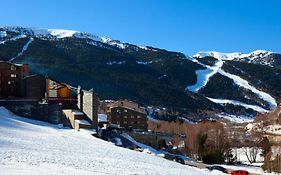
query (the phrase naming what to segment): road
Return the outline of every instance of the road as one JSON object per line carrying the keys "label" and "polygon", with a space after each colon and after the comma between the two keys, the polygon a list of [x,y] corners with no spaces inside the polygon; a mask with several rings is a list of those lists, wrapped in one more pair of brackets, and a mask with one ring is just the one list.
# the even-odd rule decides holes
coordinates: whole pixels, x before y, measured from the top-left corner
{"label": "road", "polygon": [[[190,161],[186,161],[185,164],[191,166],[196,167],[202,169],[206,168],[207,166],[211,166],[210,165],[199,162]],[[261,175],[263,174],[254,173],[250,172],[249,171],[250,175]],[[233,170],[234,169],[231,169],[227,168],[227,169],[229,172]]]}

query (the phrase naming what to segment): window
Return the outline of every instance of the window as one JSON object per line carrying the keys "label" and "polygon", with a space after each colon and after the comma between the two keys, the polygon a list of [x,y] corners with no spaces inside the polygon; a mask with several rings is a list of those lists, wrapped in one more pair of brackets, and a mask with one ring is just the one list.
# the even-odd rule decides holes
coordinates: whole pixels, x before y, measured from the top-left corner
{"label": "window", "polygon": [[127,109],[124,109],[124,112],[127,113],[128,112]]}
{"label": "window", "polygon": [[132,119],[134,119],[134,116],[131,116]]}
{"label": "window", "polygon": [[124,121],[123,124],[127,124],[127,121]]}
{"label": "window", "polygon": [[16,70],[16,67],[13,65],[11,65],[10,70]]}
{"label": "window", "polygon": [[140,117],[142,116],[137,116],[138,119],[142,118]]}
{"label": "window", "polygon": [[11,74],[11,77],[15,77],[13,78],[17,77],[16,74]]}
{"label": "window", "polygon": [[124,116],[124,118],[127,118],[127,116]]}

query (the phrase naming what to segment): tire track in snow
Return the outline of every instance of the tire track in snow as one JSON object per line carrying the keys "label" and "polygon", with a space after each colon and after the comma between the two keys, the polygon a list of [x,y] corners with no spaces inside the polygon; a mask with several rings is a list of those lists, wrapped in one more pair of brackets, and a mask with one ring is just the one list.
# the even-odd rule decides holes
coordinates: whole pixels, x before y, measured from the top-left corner
{"label": "tire track in snow", "polygon": [[32,43],[33,39],[32,36],[28,41],[23,47],[21,52],[20,52],[14,57],[9,60],[11,62],[13,62],[16,58],[20,56],[27,50],[29,45]]}

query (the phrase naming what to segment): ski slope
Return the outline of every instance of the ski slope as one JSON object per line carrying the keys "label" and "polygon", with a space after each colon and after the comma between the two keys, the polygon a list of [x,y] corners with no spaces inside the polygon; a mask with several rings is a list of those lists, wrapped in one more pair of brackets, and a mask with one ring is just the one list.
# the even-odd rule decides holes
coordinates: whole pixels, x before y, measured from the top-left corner
{"label": "ski slope", "polygon": [[33,39],[32,36],[23,47],[21,51],[22,52],[20,52],[14,57],[10,59],[10,62],[12,62],[18,57],[22,55],[28,48],[31,43],[32,43]]}
{"label": "ski slope", "polygon": [[241,106],[245,107],[247,109],[251,109],[257,111],[261,113],[266,113],[270,111],[263,109],[265,108],[259,107],[261,106],[247,104],[236,100],[219,99],[216,99],[207,97],[209,100],[215,103],[222,104],[229,104]]}
{"label": "ski slope", "polygon": [[0,107],[0,163],[1,175],[28,175],[33,174],[48,175],[52,174],[67,175],[81,174],[94,175],[105,175],[109,174],[120,175],[130,175],[134,174],[141,175],[180,175],[184,174],[201,175],[210,174],[210,172],[174,162],[142,152],[138,152],[131,150],[115,146],[111,143],[98,139],[84,132],[80,132],[70,129],[64,128],[58,125],[52,125],[44,122],[36,121],[15,116],[3,107]]}
{"label": "ski slope", "polygon": [[[214,66],[203,65],[205,64],[203,64],[198,61],[195,63],[199,63],[203,66],[207,68],[206,69],[200,70],[196,70],[197,80],[196,84],[192,85],[193,86],[188,86],[186,89],[193,92],[197,92],[202,88],[206,86],[210,78],[214,75],[220,70],[223,65],[223,61],[222,60],[218,60]],[[194,61],[193,59],[192,61]]]}
{"label": "ski slope", "polygon": [[[272,109],[276,108],[277,104],[275,99],[269,94],[258,89],[251,85],[247,81],[236,75],[231,74],[224,71],[222,68],[224,61],[228,60],[232,60],[238,58],[248,56],[246,55],[248,54],[234,53],[230,53],[210,52],[199,52],[199,53],[193,56],[193,58],[191,58],[187,57],[192,61],[206,68],[206,69],[196,71],[197,78],[197,82],[193,85],[185,87],[187,91],[188,90],[192,92],[197,92],[201,89],[206,86],[212,76],[218,73],[228,78],[232,79],[235,84],[248,90],[254,93],[261,99],[265,101],[269,104],[270,109]],[[246,107],[244,108],[249,108],[261,113],[265,113],[269,111],[259,106],[248,104],[241,102],[229,99],[218,99],[210,98],[206,97],[215,103],[224,104],[231,104]],[[212,66],[206,65],[200,62],[198,59],[204,59],[205,56],[211,56],[217,59],[217,62]],[[255,53],[257,54],[261,52],[259,52],[257,51],[247,55],[249,55]]]}

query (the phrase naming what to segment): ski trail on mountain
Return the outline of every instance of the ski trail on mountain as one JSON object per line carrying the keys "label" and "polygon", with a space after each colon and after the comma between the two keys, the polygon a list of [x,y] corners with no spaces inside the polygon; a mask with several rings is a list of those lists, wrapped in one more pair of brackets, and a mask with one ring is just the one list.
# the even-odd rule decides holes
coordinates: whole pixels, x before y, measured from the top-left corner
{"label": "ski trail on mountain", "polygon": [[250,85],[247,81],[236,75],[231,74],[224,71],[220,69],[218,72],[222,75],[229,78],[233,80],[235,84],[251,91],[256,94],[262,99],[267,102],[270,106],[270,109],[274,109],[277,105],[277,104],[274,98],[268,94],[255,88],[255,87]]}
{"label": "ski trail on mountain", "polygon": [[22,35],[18,35],[9,39],[1,41],[0,40],[0,44],[4,44],[9,41],[15,41],[19,39],[21,39],[27,37],[25,34],[20,34]]}
{"label": "ski trail on mountain", "polygon": [[[192,92],[196,92],[196,93],[201,89],[206,86],[209,81],[210,78],[217,73],[219,73],[224,76],[230,78],[237,85],[244,88],[249,90],[254,93],[257,94],[260,99],[262,99],[268,103],[270,107],[270,109],[274,109],[277,105],[276,100],[270,95],[264,92],[259,90],[253,86],[250,85],[249,82],[236,75],[235,75],[228,73],[221,69],[223,65],[224,61],[223,58],[217,58],[216,57],[217,61],[214,66],[205,65],[196,59],[188,57],[187,58],[196,63],[206,68],[206,69],[201,70],[201,69],[196,71],[197,79],[197,83],[191,86],[187,86],[186,89]],[[216,99],[207,97],[207,98],[215,103],[222,104],[230,104],[242,106],[249,109],[252,109],[258,112],[263,113],[267,112],[269,111],[259,106],[253,105],[248,104],[234,100],[220,99]]]}
{"label": "ski trail on mountain", "polygon": [[28,41],[23,47],[21,52],[20,52],[14,57],[9,60],[11,62],[13,62],[16,58],[20,56],[27,50],[29,45],[32,43],[33,39],[32,36]]}
{"label": "ski trail on mountain", "polygon": [[247,109],[251,109],[258,112],[262,113],[266,113],[269,112],[269,111],[261,107],[260,106],[247,104],[236,100],[221,99],[217,99],[208,97],[206,98],[215,103],[222,104],[230,104],[238,106],[242,106],[246,108]]}
{"label": "ski trail on mountain", "polygon": [[195,62],[200,65],[206,68],[206,69],[201,70],[196,70],[197,80],[196,84],[195,84],[191,86],[186,87],[186,90],[188,90],[193,92],[197,92],[202,88],[207,85],[208,82],[210,78],[214,75],[220,70],[223,65],[223,61],[221,60],[217,61],[215,65],[213,66],[209,66],[202,63],[195,59],[189,59],[194,62]]}

